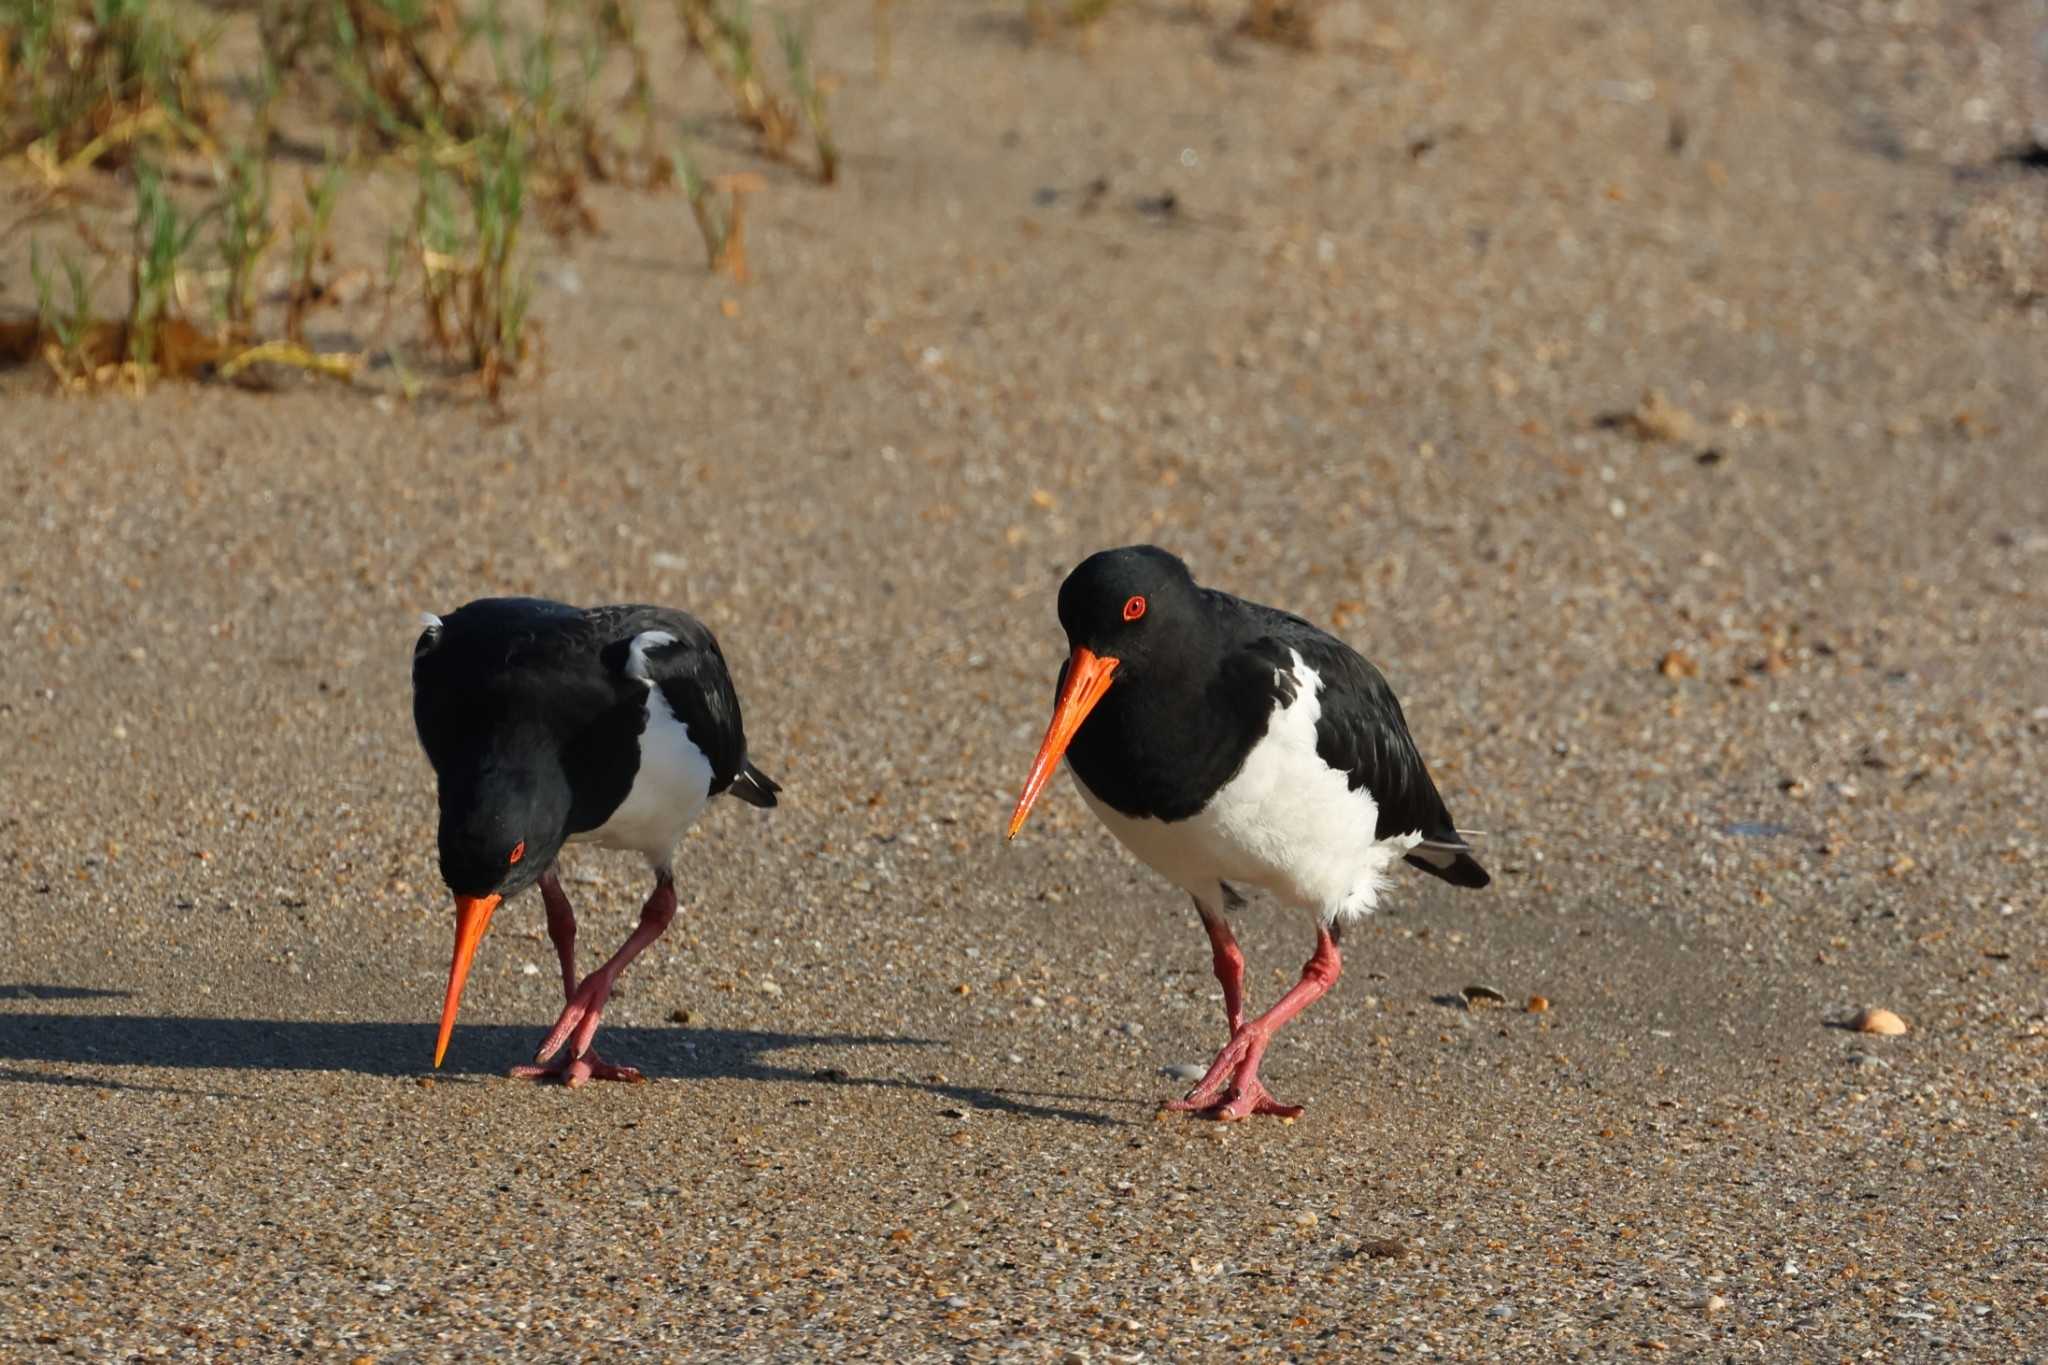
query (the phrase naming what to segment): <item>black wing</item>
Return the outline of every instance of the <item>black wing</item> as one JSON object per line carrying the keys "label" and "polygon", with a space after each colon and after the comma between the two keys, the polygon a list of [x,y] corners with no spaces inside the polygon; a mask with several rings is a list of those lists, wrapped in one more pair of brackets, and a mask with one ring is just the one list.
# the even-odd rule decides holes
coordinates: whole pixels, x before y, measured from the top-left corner
{"label": "black wing", "polygon": [[646,606],[595,607],[588,615],[601,634],[612,637],[601,652],[607,667],[626,677],[635,641],[648,632],[662,632],[673,638],[669,642],[653,644],[642,651],[646,673],[713,768],[711,795],[727,792],[756,806],[774,806],[780,787],[749,763],[740,706],[725,660],[711,631],[689,614],[676,609]]}
{"label": "black wing", "polygon": [[[645,719],[645,688],[606,669],[597,656],[603,641],[583,611],[561,603],[529,598],[479,599],[430,624],[415,646],[413,669],[415,727],[437,775],[443,813],[488,821],[500,813],[497,803],[477,800],[480,789],[497,783],[531,795],[543,791],[565,796],[567,809],[546,811],[567,833],[597,828],[627,795],[634,773],[616,762],[618,754],[632,752]],[[567,783],[552,782],[557,771]]]}
{"label": "black wing", "polygon": [[1270,650],[1282,671],[1291,665],[1290,651],[1296,652],[1321,680],[1317,752],[1328,765],[1346,774],[1351,789],[1367,788],[1377,804],[1376,840],[1419,832],[1423,841],[1406,856],[1410,864],[1461,887],[1482,888],[1491,880],[1456,827],[1409,733],[1400,704],[1380,670],[1346,644],[1299,617],[1266,608],[1273,631],[1253,649],[1255,653]]}

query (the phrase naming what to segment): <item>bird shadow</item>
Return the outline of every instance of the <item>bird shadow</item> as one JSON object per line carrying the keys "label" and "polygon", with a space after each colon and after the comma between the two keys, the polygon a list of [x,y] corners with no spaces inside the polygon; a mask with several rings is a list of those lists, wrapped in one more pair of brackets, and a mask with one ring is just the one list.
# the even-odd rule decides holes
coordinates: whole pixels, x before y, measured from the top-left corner
{"label": "bird shadow", "polygon": [[21,1083],[85,1089],[96,1091],[178,1095],[219,1099],[240,1099],[249,1097],[238,1093],[214,1090],[199,1090],[180,1087],[133,1083],[106,1078],[0,1067],[0,1084]]}
{"label": "bird shadow", "polygon": [[0,983],[0,1000],[63,1000],[129,998],[133,993],[128,991],[66,986],[52,984],[20,982],[16,983]]}
{"label": "bird shadow", "polygon": [[[0,1012],[0,1062],[269,1071],[329,1071],[395,1078],[427,1075],[433,1029],[423,1023],[241,1019],[208,1017]],[[615,1026],[603,1029],[602,1044],[608,1058],[633,1064],[657,1079],[750,1081],[922,1090],[978,1109],[1102,1126],[1126,1122],[1098,1112],[1039,1101],[1095,1097],[1064,1096],[894,1075],[860,1076],[840,1067],[802,1064],[784,1055],[810,1048],[928,1048],[942,1045],[933,1039],[851,1034],[799,1034],[749,1030]],[[456,1079],[502,1074],[515,1062],[528,1061],[541,1033],[523,1025],[467,1025],[459,1029],[440,1075]],[[35,1082],[139,1089],[114,1083],[0,1066],[0,1083]]]}

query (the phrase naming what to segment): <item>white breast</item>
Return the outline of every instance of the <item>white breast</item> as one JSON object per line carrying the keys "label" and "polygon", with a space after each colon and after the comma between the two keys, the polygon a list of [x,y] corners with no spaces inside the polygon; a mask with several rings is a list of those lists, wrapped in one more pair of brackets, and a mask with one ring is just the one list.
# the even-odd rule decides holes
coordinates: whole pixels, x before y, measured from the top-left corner
{"label": "white breast", "polygon": [[646,673],[645,650],[674,640],[665,632],[646,632],[634,640],[625,672],[647,685],[647,723],[639,738],[640,760],[629,794],[604,825],[570,840],[642,852],[658,870],[669,867],[675,845],[702,812],[708,801],[714,771],[704,752],[691,740],[687,726],[677,718],[660,689]]}
{"label": "white breast", "polygon": [[1220,904],[1219,881],[1241,882],[1262,887],[1283,900],[1318,912],[1327,921],[1372,913],[1387,870],[1421,839],[1418,834],[1375,840],[1377,805],[1367,789],[1350,789],[1346,775],[1330,767],[1316,751],[1315,725],[1320,715],[1321,677],[1295,653],[1291,672],[1296,683],[1294,700],[1274,713],[1265,736],[1251,750],[1238,773],[1194,816],[1175,822],[1125,816],[1104,805],[1076,779],[1089,806],[1118,839],[1144,863],[1206,904]]}

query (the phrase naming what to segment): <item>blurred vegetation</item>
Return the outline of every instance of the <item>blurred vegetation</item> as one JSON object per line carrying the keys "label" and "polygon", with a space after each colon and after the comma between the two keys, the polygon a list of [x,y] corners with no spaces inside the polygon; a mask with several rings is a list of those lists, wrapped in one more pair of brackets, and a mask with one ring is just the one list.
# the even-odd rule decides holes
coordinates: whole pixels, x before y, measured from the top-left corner
{"label": "blurred vegetation", "polygon": [[[841,165],[828,114],[833,81],[815,68],[808,18],[777,11],[767,26],[740,0],[478,0],[0,0],[0,158],[27,167],[31,204],[0,224],[0,243],[27,234],[36,315],[0,323],[0,362],[40,361],[70,387],[147,383],[158,376],[246,375],[277,364],[347,378],[379,356],[407,373],[402,340],[322,354],[308,344],[308,319],[343,300],[380,291],[386,328],[409,316],[442,368],[495,396],[532,354],[530,225],[565,239],[599,228],[585,191],[595,183],[684,192],[710,268],[745,277],[744,198],[764,183],[750,174],[703,177],[693,131],[665,109],[718,89],[758,154],[835,182]],[[381,281],[338,265],[333,237],[340,198],[370,184],[385,192],[360,196],[393,217]],[[886,53],[886,4],[875,5],[876,53]],[[651,18],[665,21],[662,51],[648,35]]]}
{"label": "blurred vegetation", "polygon": [[[600,229],[587,192],[594,183],[681,194],[710,270],[747,279],[746,203],[768,183],[751,169],[704,173],[705,143],[676,110],[721,103],[749,154],[833,185],[843,166],[830,112],[837,81],[815,52],[812,0],[786,0],[758,15],[753,0],[0,0],[0,186],[26,185],[0,220],[0,248],[28,248],[34,315],[0,318],[0,364],[41,363],[67,388],[144,387],[159,377],[276,378],[280,366],[348,380],[368,366],[387,366],[415,393],[415,374],[496,395],[534,359],[532,228],[566,241]],[[1307,47],[1323,0],[1244,0],[1238,32]],[[1034,33],[1091,32],[1124,0],[1022,0]],[[872,60],[878,80],[889,79],[891,0],[871,0]],[[359,256],[365,224],[387,243],[381,271],[339,259],[337,223]]]}

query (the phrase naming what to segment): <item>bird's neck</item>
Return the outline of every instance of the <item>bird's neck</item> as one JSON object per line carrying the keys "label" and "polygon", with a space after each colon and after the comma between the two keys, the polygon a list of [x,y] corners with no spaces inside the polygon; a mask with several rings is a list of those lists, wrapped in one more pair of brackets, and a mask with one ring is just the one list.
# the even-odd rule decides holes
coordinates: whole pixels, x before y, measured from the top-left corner
{"label": "bird's neck", "polygon": [[1143,670],[1117,680],[1078,731],[1067,752],[1076,775],[1096,798],[1127,816],[1177,820],[1193,815],[1240,767],[1250,746],[1242,727],[1221,711],[1212,665],[1205,668],[1182,661],[1155,662]]}

